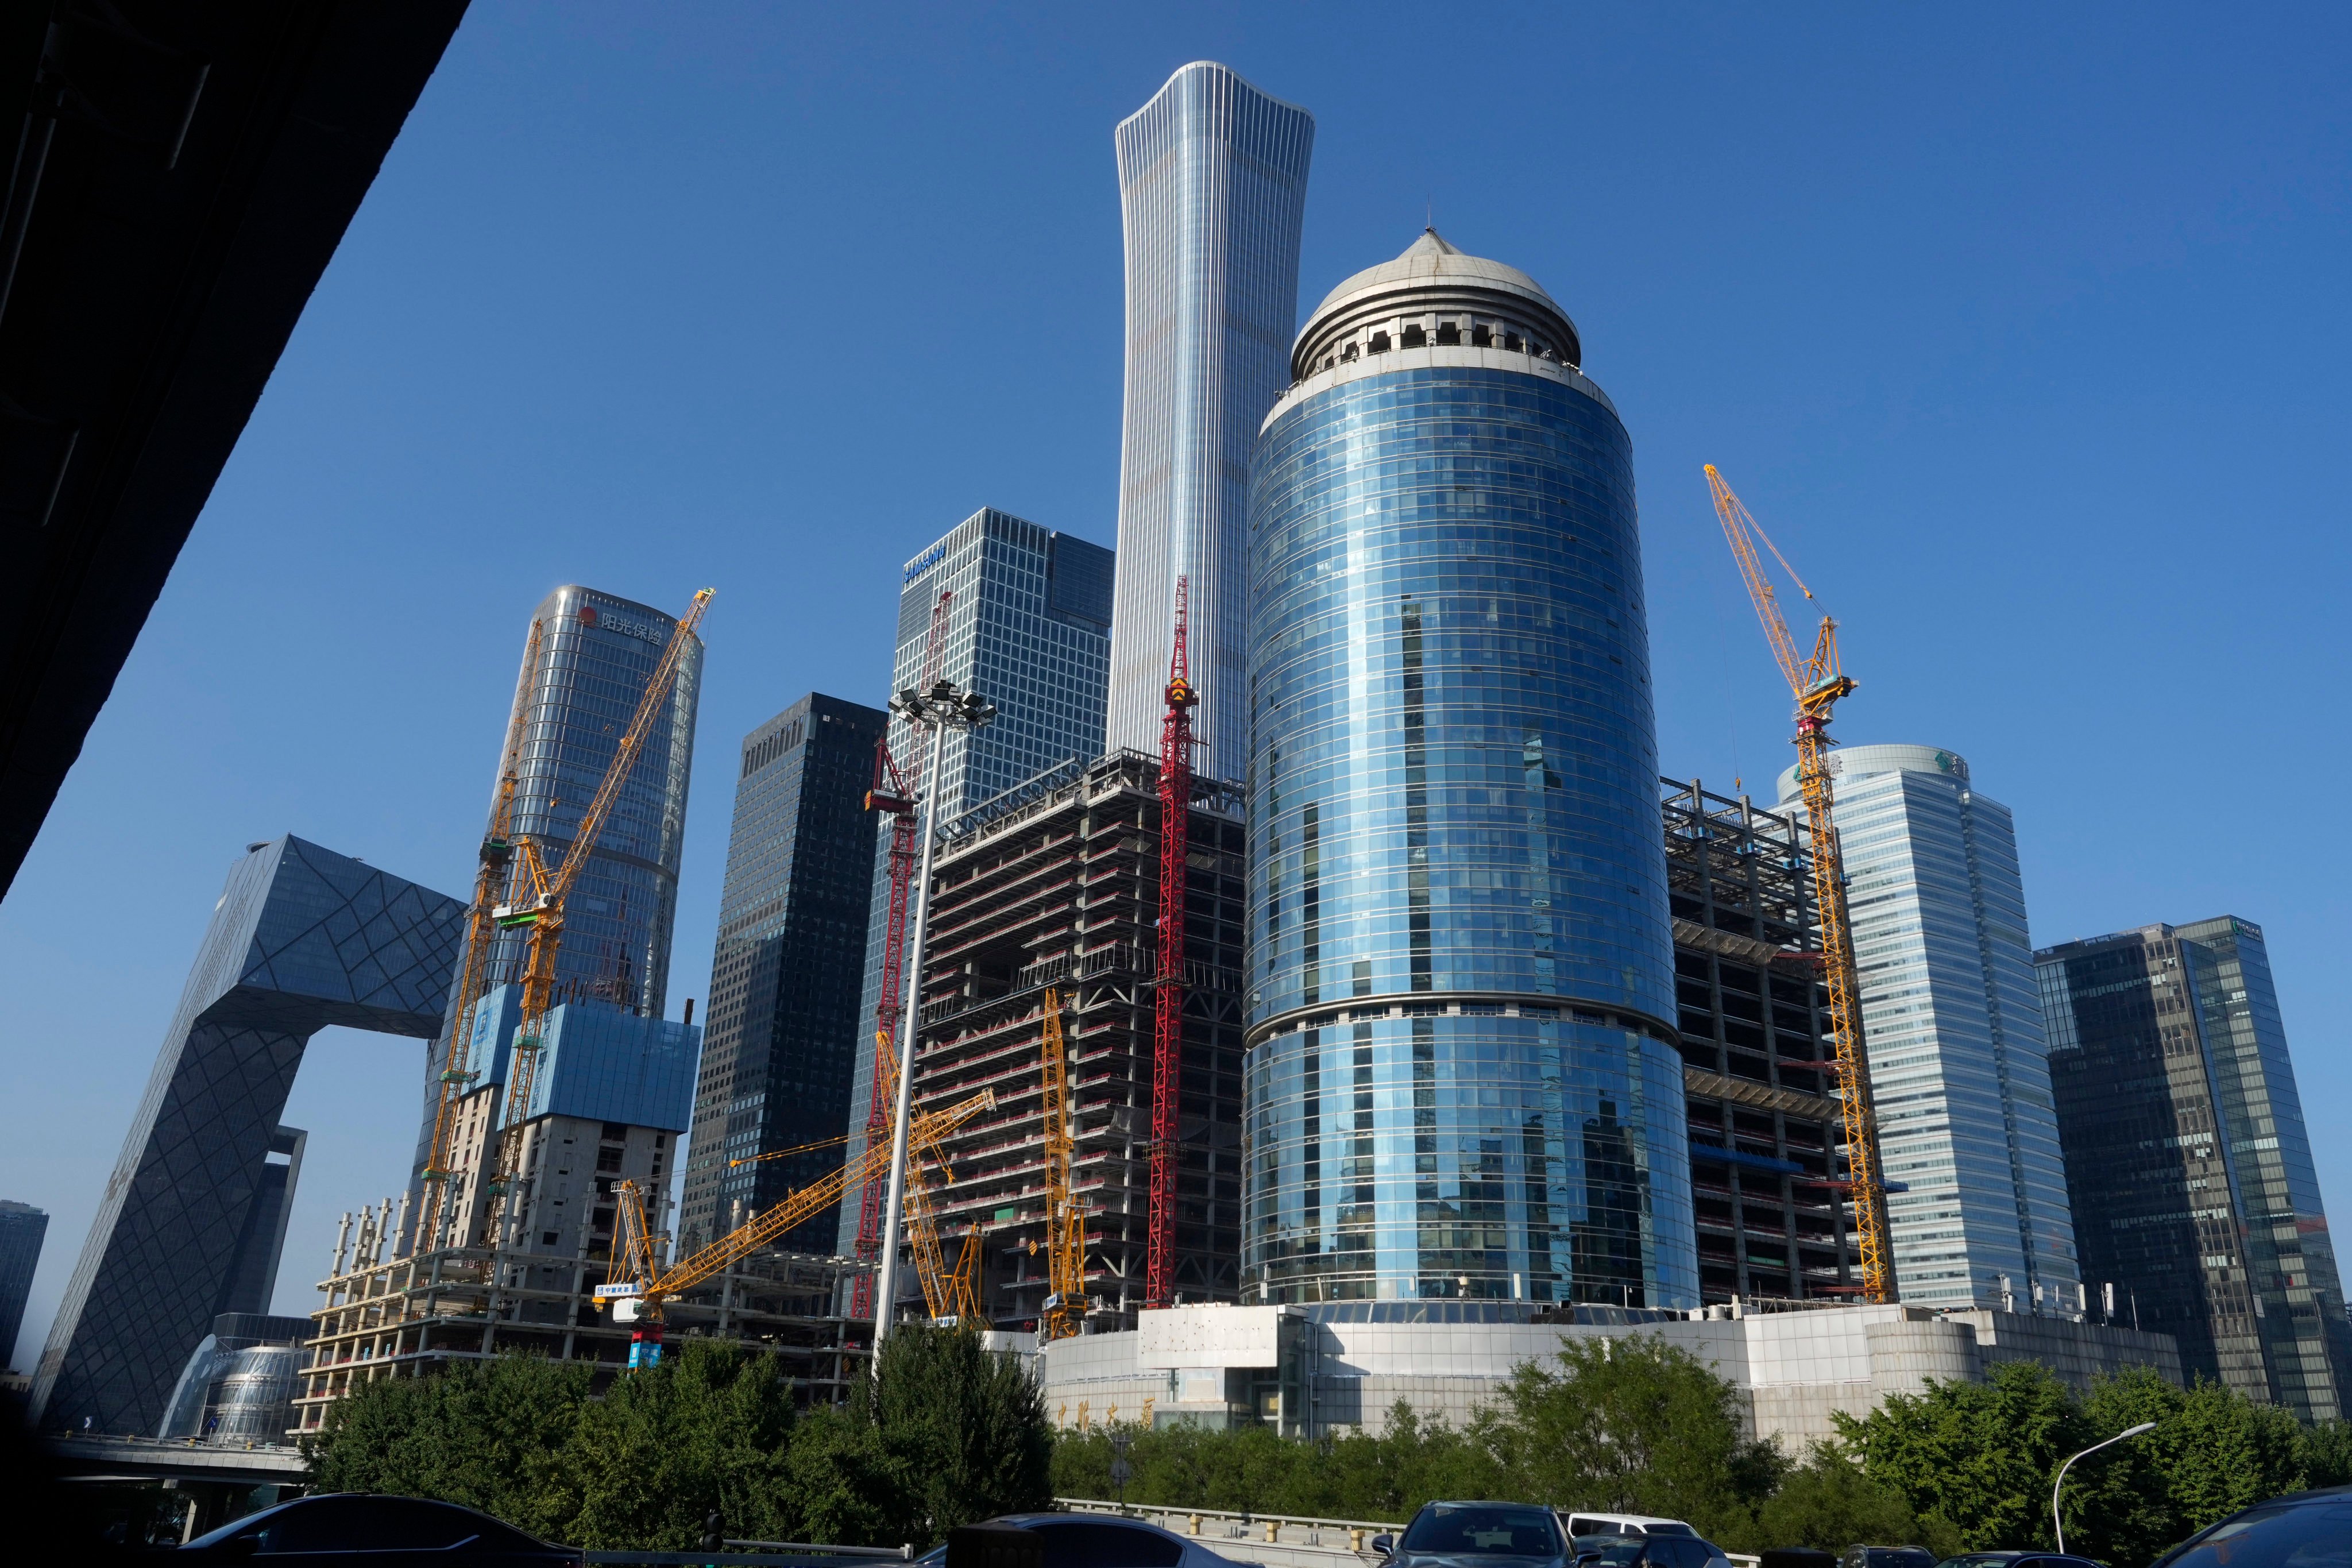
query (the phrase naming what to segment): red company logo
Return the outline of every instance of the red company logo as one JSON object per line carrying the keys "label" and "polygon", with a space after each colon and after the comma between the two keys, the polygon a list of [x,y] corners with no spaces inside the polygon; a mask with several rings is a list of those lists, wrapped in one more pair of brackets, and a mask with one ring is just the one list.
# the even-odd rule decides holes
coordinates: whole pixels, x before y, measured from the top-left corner
{"label": "red company logo", "polygon": [[599,616],[593,605],[583,603],[579,606],[578,620],[583,626],[593,627],[598,625]]}

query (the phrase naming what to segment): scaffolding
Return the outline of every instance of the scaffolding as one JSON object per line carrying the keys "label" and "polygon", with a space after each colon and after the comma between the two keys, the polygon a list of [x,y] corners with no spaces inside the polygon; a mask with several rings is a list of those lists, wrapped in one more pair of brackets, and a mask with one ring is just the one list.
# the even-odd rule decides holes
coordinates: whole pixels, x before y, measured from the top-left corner
{"label": "scaffolding", "polygon": [[[593,1365],[598,1390],[627,1368],[632,1329],[594,1310],[593,1290],[610,1281],[610,1253],[568,1258],[459,1246],[383,1258],[390,1229],[370,1213],[348,1259],[339,1241],[337,1270],[319,1285],[326,1302],[317,1310],[296,1405],[296,1433],[320,1431],[329,1407],[366,1381],[437,1373],[455,1364],[518,1352]],[[775,1352],[802,1405],[843,1403],[870,1354],[870,1324],[842,1317],[835,1310],[851,1259],[767,1251],[745,1258],[667,1307],[671,1341],[704,1336],[737,1341]]]}
{"label": "scaffolding", "polygon": [[[1144,1298],[1149,1262],[1160,869],[1159,761],[1139,752],[1118,752],[1087,764],[1066,764],[944,826],[933,886],[914,1079],[919,1105],[939,1106],[989,1088],[999,1109],[942,1141],[956,1174],[931,1193],[943,1244],[984,1229],[980,1292],[984,1316],[999,1328],[1033,1327],[1053,1286],[1047,1267],[1049,1190],[1041,1055],[1047,987],[1058,990],[1064,1009],[1072,1189],[1085,1215],[1084,1276],[1093,1325],[1130,1324]],[[1244,841],[1237,786],[1196,777],[1187,825],[1182,1075],[1178,1099],[1173,1295],[1187,1304],[1239,1300]]]}
{"label": "scaffolding", "polygon": [[1703,1302],[1755,1298],[1853,1300],[1862,1293],[1826,987],[1822,981],[1809,832],[1799,816],[1757,808],[1748,797],[1711,794],[1697,781],[1663,780],[1662,800]]}

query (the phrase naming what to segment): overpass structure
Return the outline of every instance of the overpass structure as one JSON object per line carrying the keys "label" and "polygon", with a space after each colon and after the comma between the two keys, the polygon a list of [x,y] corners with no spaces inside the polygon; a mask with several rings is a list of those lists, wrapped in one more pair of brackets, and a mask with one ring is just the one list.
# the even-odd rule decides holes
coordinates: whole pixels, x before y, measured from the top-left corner
{"label": "overpass structure", "polygon": [[0,22],[0,894],[5,893],[327,263],[466,10],[464,0],[34,0]]}

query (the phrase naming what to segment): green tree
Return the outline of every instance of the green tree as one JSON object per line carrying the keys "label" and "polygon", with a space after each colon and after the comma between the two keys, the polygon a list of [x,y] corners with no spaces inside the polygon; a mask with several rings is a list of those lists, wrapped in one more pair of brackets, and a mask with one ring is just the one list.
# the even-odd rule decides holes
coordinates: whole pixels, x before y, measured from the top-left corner
{"label": "green tree", "polygon": [[2231,1511],[2304,1485],[2307,1435],[2290,1414],[2206,1380],[2182,1390],[2145,1367],[2097,1382],[2084,1405],[2085,1446],[2144,1421],[2155,1421],[2156,1430],[2086,1458],[2068,1473],[2063,1501],[2069,1546],[2121,1561],[2142,1562]]}
{"label": "green tree", "polygon": [[2052,1546],[2048,1502],[2050,1479],[2062,1458],[2093,1440],[2073,1394],[2048,1369],[2034,1362],[1996,1364],[1985,1384],[1930,1379],[1919,1395],[1892,1394],[1867,1417],[1835,1416],[1846,1447],[1858,1456],[1868,1479],[1902,1498],[1925,1531],[1954,1537],[1957,1549],[1973,1550]]}
{"label": "green tree", "polygon": [[2352,1421],[2337,1419],[2316,1424],[2303,1430],[2297,1454],[2307,1488],[2352,1484]]}
{"label": "green tree", "polygon": [[561,1479],[567,1446],[589,1402],[591,1367],[526,1356],[502,1356],[486,1362],[458,1364],[436,1378],[387,1378],[365,1384],[330,1407],[322,1432],[304,1443],[315,1489],[395,1493],[438,1498],[480,1509],[530,1531],[561,1538],[570,1518],[562,1500]]}
{"label": "green tree", "polygon": [[1921,1544],[1942,1557],[1958,1549],[1956,1536],[1948,1524],[1924,1529],[1903,1496],[1871,1480],[1848,1451],[1833,1443],[1817,1443],[1804,1461],[1789,1469],[1777,1492],[1759,1508],[1752,1541],[1757,1547],[1809,1547],[1838,1552],[1852,1544]]}
{"label": "green tree", "polygon": [[896,1328],[883,1345],[870,1394],[856,1408],[870,1411],[888,1457],[902,1468],[907,1491],[916,1504],[906,1540],[935,1542],[954,1527],[1003,1513],[1041,1509],[1050,1505],[1051,1435],[1040,1386],[1015,1358],[984,1350],[976,1334],[921,1325]]}
{"label": "green tree", "polygon": [[1517,1366],[1486,1431],[1514,1496],[1561,1507],[1685,1517],[1708,1535],[1744,1540],[1752,1523],[1753,1509],[1774,1490],[1783,1462],[1776,1447],[1745,1437],[1738,1391],[1690,1353],[1655,1335],[1563,1342],[1557,1373],[1534,1361]]}
{"label": "green tree", "polygon": [[775,1356],[729,1342],[688,1339],[657,1366],[622,1377],[604,1398],[586,1406],[571,1433],[550,1500],[566,1518],[561,1539],[592,1549],[692,1550],[701,1543],[709,1515],[718,1514],[725,1536],[797,1540],[803,1515],[790,1478],[787,1447],[794,1424],[791,1384]]}

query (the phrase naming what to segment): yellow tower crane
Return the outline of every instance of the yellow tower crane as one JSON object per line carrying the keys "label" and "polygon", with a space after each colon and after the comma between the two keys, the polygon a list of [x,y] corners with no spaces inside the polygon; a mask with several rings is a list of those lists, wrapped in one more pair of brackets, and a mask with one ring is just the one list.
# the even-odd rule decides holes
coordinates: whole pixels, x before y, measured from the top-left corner
{"label": "yellow tower crane", "polygon": [[1842,670],[1834,619],[1823,616],[1811,657],[1801,656],[1754,545],[1759,539],[1809,602],[1814,597],[1713,466],[1704,467],[1717,514],[1779,665],[1794,695],[1800,784],[1812,837],[1814,885],[1822,946],[1821,960],[1829,1005],[1864,1301],[1885,1302],[1895,1299],[1885,1192],[1868,1068],[1863,1037],[1847,899],[1826,753],[1834,742],[1827,732],[1837,701],[1857,687]]}
{"label": "yellow tower crane", "polygon": [[446,1190],[453,1171],[457,1108],[477,1077],[469,1059],[476,1006],[486,989],[485,972],[497,931],[493,911],[506,901],[515,855],[509,834],[530,705],[528,699],[543,640],[543,622],[533,621],[501,760],[499,781],[489,824],[480,848],[477,886],[469,912],[457,993],[459,1004],[450,1034],[440,1085],[432,1148],[422,1176],[426,1189],[414,1250],[420,1254],[439,1247],[447,1219]]}
{"label": "yellow tower crane", "polygon": [[1079,1332],[1085,1314],[1084,1215],[1075,1198],[1072,1177],[1074,1151],[1060,992],[1051,988],[1045,993],[1042,1044],[1043,1075],[1042,1115],[1044,1120],[1047,1208],[1045,1246],[1048,1291],[1037,1325],[1041,1343]]}
{"label": "yellow tower crane", "polygon": [[509,901],[493,909],[493,921],[502,929],[528,931],[520,1007],[494,1176],[488,1190],[495,1201],[486,1222],[484,1243],[499,1246],[508,1196],[517,1174],[554,986],[566,898],[581,875],[668,698],[685,652],[716,590],[698,591],[688,612],[679,621],[644,691],[610,763],[563,856],[561,866],[551,874],[535,835],[519,838],[520,864]]}
{"label": "yellow tower crane", "polygon": [[[851,1163],[788,1195],[781,1204],[664,1269],[658,1256],[658,1237],[649,1229],[642,1193],[632,1179],[614,1188],[618,1214],[610,1283],[594,1290],[597,1307],[613,1306],[616,1321],[639,1323],[629,1361],[632,1367],[657,1361],[665,1304],[838,1202],[845,1189],[862,1184],[887,1167],[892,1153],[888,1142],[876,1142]],[[996,1104],[992,1091],[984,1090],[946,1110],[922,1112],[915,1121],[913,1135],[929,1146]],[[647,1344],[653,1348],[650,1356],[640,1354]]]}

